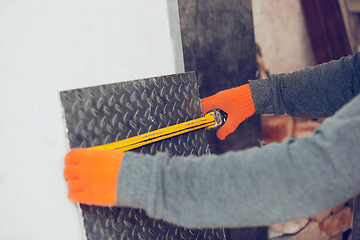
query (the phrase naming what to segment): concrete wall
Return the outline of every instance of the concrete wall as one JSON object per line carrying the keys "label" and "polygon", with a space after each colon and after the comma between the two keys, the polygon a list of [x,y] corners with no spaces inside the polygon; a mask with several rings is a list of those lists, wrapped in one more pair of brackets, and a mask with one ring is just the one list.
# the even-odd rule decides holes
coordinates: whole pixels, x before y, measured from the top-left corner
{"label": "concrete wall", "polygon": [[255,38],[255,40],[260,47],[270,73],[286,73],[295,71],[315,64],[315,62],[310,41],[307,30],[305,21],[302,10],[301,5],[299,0],[252,0]]}
{"label": "concrete wall", "polygon": [[102,1],[90,0],[45,0],[24,1],[20,0],[0,1],[0,161],[0,239],[60,239],[82,239],[82,233],[77,208],[67,198],[66,183],[62,175],[64,165],[63,159],[68,149],[58,91],[147,77],[176,73],[184,71],[177,6],[177,0],[131,0],[106,0]]}

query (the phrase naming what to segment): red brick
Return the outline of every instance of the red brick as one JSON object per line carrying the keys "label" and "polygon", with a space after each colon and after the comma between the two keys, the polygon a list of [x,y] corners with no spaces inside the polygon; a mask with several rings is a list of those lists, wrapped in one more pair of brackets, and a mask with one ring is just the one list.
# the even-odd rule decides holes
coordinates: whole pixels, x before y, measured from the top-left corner
{"label": "red brick", "polygon": [[262,133],[263,141],[266,143],[277,142],[281,142],[285,139],[292,136],[293,135],[294,125],[294,118],[290,116],[286,115],[281,116],[273,115],[266,115],[262,116]]}
{"label": "red brick", "polygon": [[355,199],[354,197],[350,199],[346,202],[346,205],[349,206],[353,207]]}
{"label": "red brick", "polygon": [[311,215],[310,219],[318,222],[321,222],[329,216],[330,216],[332,209],[330,209],[328,210],[323,212],[312,216]]}
{"label": "red brick", "polygon": [[307,119],[295,118],[294,137],[299,138],[312,135],[317,128],[321,125],[322,121],[321,119],[317,120],[318,119]]}
{"label": "red brick", "polygon": [[343,240],[343,233],[342,232],[330,238],[330,240]]}
{"label": "red brick", "polygon": [[351,228],[352,212],[351,207],[345,207],[339,212],[327,218],[322,222],[321,221],[320,226],[321,230],[325,231],[328,235],[333,236],[334,236]]}
{"label": "red brick", "polygon": [[329,240],[330,238],[330,236],[325,233],[327,232],[322,231],[319,226],[319,223],[317,222],[311,221],[306,227],[297,234],[289,238],[289,240]]}
{"label": "red brick", "polygon": [[343,203],[333,208],[331,212],[333,214],[335,214],[339,212],[345,207],[345,203]]}
{"label": "red brick", "polygon": [[304,219],[299,219],[282,223],[271,225],[268,230],[269,232],[269,238],[273,238],[288,234],[294,234],[298,232],[308,224],[309,220],[308,218],[302,218]]}

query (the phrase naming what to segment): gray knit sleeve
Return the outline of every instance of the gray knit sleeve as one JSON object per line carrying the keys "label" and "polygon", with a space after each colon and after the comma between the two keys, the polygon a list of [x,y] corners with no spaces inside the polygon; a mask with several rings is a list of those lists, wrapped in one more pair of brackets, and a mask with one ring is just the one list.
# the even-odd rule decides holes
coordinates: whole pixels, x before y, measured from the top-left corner
{"label": "gray knit sleeve", "polygon": [[357,52],[355,55],[342,58],[339,60],[307,68],[293,73],[285,74],[277,74],[271,75],[269,79],[256,80],[250,81],[250,85],[255,105],[256,113],[274,113],[281,115],[286,113],[292,116],[297,117],[315,118],[332,116],[331,115],[356,95],[360,90],[360,56]]}
{"label": "gray knit sleeve", "polygon": [[243,151],[231,152],[221,155],[207,155],[199,157],[192,156],[186,157],[179,156],[170,158],[165,154],[159,154],[155,156],[146,156],[134,153],[126,153],[121,166],[118,182],[117,201],[118,205],[141,208],[145,209],[152,218],[163,219],[179,225],[191,228],[200,227],[239,227],[267,225],[308,216],[330,209],[360,192],[360,122],[360,94],[332,117],[328,118],[318,129],[313,136],[299,139],[290,139],[281,143],[270,144],[262,148],[253,148]]}

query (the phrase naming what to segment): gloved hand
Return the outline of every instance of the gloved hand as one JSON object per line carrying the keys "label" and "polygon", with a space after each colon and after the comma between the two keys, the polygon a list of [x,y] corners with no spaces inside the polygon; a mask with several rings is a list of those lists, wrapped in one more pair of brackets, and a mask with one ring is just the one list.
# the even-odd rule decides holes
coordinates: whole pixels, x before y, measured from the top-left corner
{"label": "gloved hand", "polygon": [[209,97],[205,98],[201,100],[202,110],[203,114],[205,114],[209,111],[215,109],[220,109],[228,114],[228,117],[224,125],[218,129],[217,133],[217,137],[223,141],[226,137],[226,136],[233,132],[241,122],[255,113],[255,108],[249,84],[247,84],[234,88],[221,91]]}
{"label": "gloved hand", "polygon": [[125,153],[117,151],[82,149],[72,149],[65,157],[65,163],[64,176],[67,181],[67,185],[69,190],[68,194],[68,198],[73,201],[91,205],[116,205],[116,194],[118,177],[120,169],[121,162]]}

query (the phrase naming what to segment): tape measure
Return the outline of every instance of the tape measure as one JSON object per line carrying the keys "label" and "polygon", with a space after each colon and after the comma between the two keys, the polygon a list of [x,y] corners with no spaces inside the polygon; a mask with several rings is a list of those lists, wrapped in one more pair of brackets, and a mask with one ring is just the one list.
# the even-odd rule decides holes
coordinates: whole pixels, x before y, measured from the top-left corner
{"label": "tape measure", "polygon": [[149,144],[169,138],[199,129],[203,128],[208,129],[215,128],[221,126],[225,121],[227,117],[225,113],[219,110],[215,110],[208,113],[203,117],[178,124],[163,128],[140,135],[129,138],[115,142],[98,146],[92,147],[89,149],[100,150],[110,150],[127,151]]}

